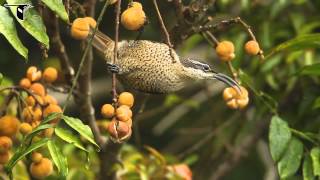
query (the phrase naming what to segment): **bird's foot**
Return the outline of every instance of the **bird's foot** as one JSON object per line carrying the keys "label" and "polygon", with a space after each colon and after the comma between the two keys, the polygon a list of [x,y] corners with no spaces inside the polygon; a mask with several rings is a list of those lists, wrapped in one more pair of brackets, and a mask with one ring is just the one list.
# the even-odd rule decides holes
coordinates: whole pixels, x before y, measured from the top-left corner
{"label": "bird's foot", "polygon": [[107,63],[107,67],[108,71],[112,73],[119,74],[120,70],[119,66],[111,63]]}

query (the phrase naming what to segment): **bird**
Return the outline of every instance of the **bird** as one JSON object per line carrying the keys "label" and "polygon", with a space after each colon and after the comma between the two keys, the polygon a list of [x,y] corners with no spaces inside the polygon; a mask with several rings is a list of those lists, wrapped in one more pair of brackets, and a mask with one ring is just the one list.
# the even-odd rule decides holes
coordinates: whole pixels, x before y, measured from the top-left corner
{"label": "bird", "polygon": [[[237,92],[241,92],[239,84],[234,80],[225,74],[217,72],[210,67],[210,65],[201,61],[190,58],[180,57],[174,49],[170,48],[167,44],[148,40],[123,40],[118,42],[117,61],[113,64],[115,42],[109,37],[100,31],[98,29],[92,39],[92,46],[102,55],[106,62],[108,71],[116,74],[117,79],[126,87],[142,92],[152,94],[164,94],[179,91],[193,82],[201,80],[211,80],[215,79],[235,88]],[[91,31],[91,37],[93,34]]]}

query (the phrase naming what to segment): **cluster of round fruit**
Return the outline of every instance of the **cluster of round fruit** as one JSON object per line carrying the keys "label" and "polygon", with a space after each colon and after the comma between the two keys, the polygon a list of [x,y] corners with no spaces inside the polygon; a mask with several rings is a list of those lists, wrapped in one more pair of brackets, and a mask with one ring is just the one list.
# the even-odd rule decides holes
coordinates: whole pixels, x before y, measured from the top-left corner
{"label": "cluster of round fruit", "polygon": [[[221,41],[223,42],[219,42],[216,47],[216,52],[219,58],[223,61],[227,62],[233,60],[235,57],[235,51],[234,44],[230,41]],[[257,41],[253,40],[249,40],[245,45],[245,50],[247,54],[252,55],[258,55],[261,51],[261,50]]]}
{"label": "cluster of round fruit", "polygon": [[47,177],[52,174],[53,170],[53,165],[51,160],[42,156],[42,154],[37,152],[33,152],[31,156],[32,164],[31,162],[30,168],[30,172],[33,177],[38,179],[42,179],[46,177]]}
{"label": "cluster of round fruit", "polygon": [[[20,132],[24,135],[28,134],[35,128],[39,125],[42,119],[52,113],[61,113],[62,111],[61,107],[58,104],[57,100],[52,96],[48,94],[46,89],[42,82],[47,83],[51,83],[55,82],[58,76],[58,72],[55,68],[51,67],[46,68],[43,73],[35,67],[33,65],[27,69],[26,78],[23,78],[20,82],[20,86],[25,89],[29,90],[29,93],[25,100],[25,106],[22,111],[22,120],[24,121],[20,126]],[[54,131],[53,127],[48,129],[46,129],[41,133],[45,137],[51,137]],[[57,123],[60,119],[56,119],[50,122]]]}
{"label": "cluster of round fruit", "polygon": [[101,113],[103,117],[107,118],[112,119],[110,123],[108,125],[107,130],[111,137],[115,142],[121,142],[126,140],[131,136],[132,132],[132,113],[131,109],[134,103],[134,97],[131,93],[127,92],[124,92],[119,95],[117,103],[118,106],[115,107],[115,105],[109,104],[104,104],[101,109]]}
{"label": "cluster of round fruit", "polygon": [[[122,13],[121,18],[121,23],[126,29],[131,30],[137,30],[139,29],[145,24],[146,20],[146,16],[144,10],[143,12],[142,4],[138,2],[132,2],[124,12]],[[83,40],[87,38],[90,32],[90,28],[95,28],[96,26],[96,22],[93,18],[89,17],[86,17],[82,18],[76,18],[73,22],[71,26],[71,36],[75,39],[79,40]],[[111,3],[115,3],[117,1],[115,1]]]}

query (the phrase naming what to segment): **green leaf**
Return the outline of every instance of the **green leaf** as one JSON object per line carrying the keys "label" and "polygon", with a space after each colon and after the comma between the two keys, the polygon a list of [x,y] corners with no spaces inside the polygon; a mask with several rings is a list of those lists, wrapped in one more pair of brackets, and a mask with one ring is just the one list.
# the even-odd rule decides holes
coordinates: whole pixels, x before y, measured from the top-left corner
{"label": "green leaf", "polygon": [[59,118],[59,116],[62,116],[62,113],[53,113],[49,114],[49,115],[45,117],[43,121],[41,121],[41,124],[46,124],[56,119],[57,118]]}
{"label": "green leaf", "polygon": [[9,174],[11,174],[13,167],[23,158],[28,154],[37,149],[45,145],[46,145],[49,140],[48,138],[44,138],[34,143],[27,147],[25,146],[20,146],[11,158],[9,162],[5,165],[5,171]]}
{"label": "green leaf", "polygon": [[[11,6],[10,9],[13,14],[16,18],[16,19],[27,32],[33,36],[37,40],[45,45],[48,50],[49,48],[49,39],[46,33],[46,29],[41,17],[35,9],[34,7],[33,7],[29,9],[24,12],[25,19],[24,20],[20,20],[17,16],[16,11],[17,13],[17,6]],[[32,4],[30,0],[6,0],[8,4]]]}
{"label": "green leaf", "polygon": [[269,142],[270,150],[273,160],[277,162],[280,159],[287,147],[289,142],[292,135],[288,125],[286,121],[282,120],[281,118],[277,116],[273,116],[271,121],[269,133]]}
{"label": "green leaf", "polygon": [[302,142],[297,139],[293,137],[290,141],[288,146],[283,156],[278,163],[278,168],[279,174],[281,179],[285,179],[294,175],[299,168],[300,166],[301,160],[303,153],[303,146]]}
{"label": "green leaf", "polygon": [[75,118],[66,116],[63,115],[62,117],[63,119],[66,123],[67,124],[81,135],[87,140],[97,147],[99,150],[100,148],[96,143],[94,139],[93,133],[92,132],[89,126],[84,124],[83,123],[80,119]]}
{"label": "green leaf", "polygon": [[316,63],[316,64],[309,65],[302,68],[299,73],[301,75],[312,75],[319,76],[320,74],[320,63]]}
{"label": "green leaf", "polygon": [[0,85],[1,85],[3,78],[3,76],[0,72]]}
{"label": "green leaf", "polygon": [[320,176],[320,148],[318,147],[316,147],[312,149],[310,153],[310,154],[312,161],[313,167],[313,171],[314,175],[319,176]]}
{"label": "green leaf", "polygon": [[66,22],[69,22],[69,18],[64,6],[63,2],[61,1],[63,0],[40,0],[53,11],[63,20]]}
{"label": "green leaf", "polygon": [[33,130],[31,133],[26,136],[25,135],[24,142],[28,143],[29,141],[30,140],[40,132],[44,130],[50,128],[52,128],[56,125],[50,124],[43,124],[45,125],[40,125],[34,129]]}
{"label": "green leaf", "polygon": [[308,34],[299,36],[283,43],[279,45],[270,52],[267,56],[270,56],[276,53],[286,50],[294,51],[309,48],[319,48],[320,46],[320,33],[315,33],[313,34]]}
{"label": "green leaf", "polygon": [[309,155],[306,155],[304,159],[303,166],[303,180],[314,180],[315,176],[314,178],[313,170],[312,161]]}
{"label": "green leaf", "polygon": [[68,173],[68,169],[67,160],[65,156],[63,155],[61,151],[58,147],[53,140],[49,140],[47,145],[51,156],[54,162],[58,169],[58,171],[63,178],[65,179]]}
{"label": "green leaf", "polygon": [[83,146],[81,142],[81,140],[79,136],[77,136],[67,129],[63,128],[58,126],[58,127],[55,128],[55,132],[56,136],[60,137],[63,140],[67,142],[72,144],[78,148],[84,151],[88,152]]}
{"label": "green leaf", "polygon": [[0,33],[4,35],[5,37],[16,51],[26,59],[28,58],[28,49],[23,45],[18,36],[14,22],[13,18],[9,15],[9,11],[5,8],[6,7],[0,6]]}

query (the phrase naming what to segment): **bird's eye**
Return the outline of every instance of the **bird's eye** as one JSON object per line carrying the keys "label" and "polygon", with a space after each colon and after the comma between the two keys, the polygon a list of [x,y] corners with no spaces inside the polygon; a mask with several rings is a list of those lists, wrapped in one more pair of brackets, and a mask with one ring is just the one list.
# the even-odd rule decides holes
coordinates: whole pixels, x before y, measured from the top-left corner
{"label": "bird's eye", "polygon": [[210,71],[210,67],[208,65],[204,65],[203,68],[203,69],[205,72]]}

